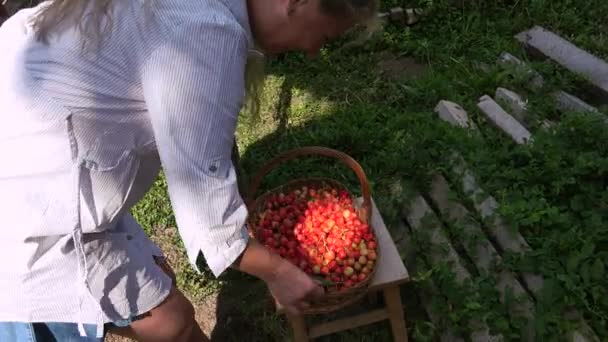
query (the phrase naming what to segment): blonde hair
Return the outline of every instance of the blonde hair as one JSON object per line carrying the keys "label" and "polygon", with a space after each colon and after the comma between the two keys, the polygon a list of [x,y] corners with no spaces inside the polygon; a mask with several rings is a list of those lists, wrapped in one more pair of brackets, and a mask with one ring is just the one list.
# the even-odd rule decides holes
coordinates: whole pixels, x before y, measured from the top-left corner
{"label": "blonde hair", "polygon": [[[109,11],[112,0],[52,0],[44,4],[32,23],[38,40],[46,42],[51,32],[57,29],[62,25],[77,25],[80,32],[84,36],[83,47],[87,44],[98,46],[104,36],[105,31],[111,27],[112,21]],[[376,15],[379,0],[319,0],[321,9],[326,13],[336,17],[353,18],[356,23],[363,24],[369,33],[374,30],[377,24]],[[251,50],[247,60],[245,79],[246,86],[245,90],[246,96],[244,106],[244,113],[254,121],[259,118],[260,98],[263,88],[265,77],[265,56],[257,50]],[[93,7],[85,17],[88,6]],[[105,26],[101,25],[104,19],[106,19]]]}

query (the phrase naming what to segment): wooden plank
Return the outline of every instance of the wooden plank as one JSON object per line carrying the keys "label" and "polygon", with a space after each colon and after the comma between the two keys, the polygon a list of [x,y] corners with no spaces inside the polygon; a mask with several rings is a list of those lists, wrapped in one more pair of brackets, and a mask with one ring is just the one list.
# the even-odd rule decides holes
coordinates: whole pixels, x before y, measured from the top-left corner
{"label": "wooden plank", "polygon": [[[389,232],[373,199],[372,200],[372,225],[378,241],[379,255],[379,260],[370,288],[371,291],[379,290],[389,286],[401,284],[409,281],[409,274],[401,258],[394,242]],[[357,198],[356,201],[358,204],[362,204],[362,198]]]}
{"label": "wooden plank", "polygon": [[365,313],[324,323],[320,323],[313,326],[309,329],[309,337],[313,339],[323,336],[339,332],[344,330],[351,329],[377,322],[385,320],[389,318],[389,312],[384,308],[382,309],[378,309]]}
{"label": "wooden plank", "polygon": [[550,31],[540,26],[535,26],[529,30],[517,34],[515,38],[529,50],[531,54],[548,58],[575,73],[586,78],[590,82],[592,92],[596,95],[597,100],[603,103],[608,103],[608,63],[588,52],[578,47],[569,41]]}
{"label": "wooden plank", "polygon": [[383,292],[386,306],[391,326],[394,341],[401,342],[408,342],[407,330],[403,306],[399,286],[392,286],[387,288]]}
{"label": "wooden plank", "polygon": [[308,342],[310,339],[306,325],[305,319],[303,315],[292,315],[288,314],[287,316],[292,328],[293,333],[295,342]]}

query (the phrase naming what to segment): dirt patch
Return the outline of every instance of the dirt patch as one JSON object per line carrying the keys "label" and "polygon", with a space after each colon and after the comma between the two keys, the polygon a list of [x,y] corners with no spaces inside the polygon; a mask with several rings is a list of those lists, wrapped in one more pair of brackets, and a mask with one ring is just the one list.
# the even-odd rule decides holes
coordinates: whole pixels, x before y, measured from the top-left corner
{"label": "dirt patch", "polygon": [[427,70],[427,66],[418,62],[412,57],[398,57],[391,55],[385,55],[378,64],[378,68],[383,75],[389,78],[397,80],[406,79],[418,79],[424,76]]}

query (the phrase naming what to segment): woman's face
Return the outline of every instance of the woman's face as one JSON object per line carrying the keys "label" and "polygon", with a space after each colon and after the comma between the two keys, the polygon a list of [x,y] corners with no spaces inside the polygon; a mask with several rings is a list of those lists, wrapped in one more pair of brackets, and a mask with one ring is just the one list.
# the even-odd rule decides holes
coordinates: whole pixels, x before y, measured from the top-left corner
{"label": "woman's face", "polygon": [[[275,15],[262,15],[254,16],[255,37],[257,42],[266,54],[277,54],[289,51],[300,51],[312,56],[316,55],[327,42],[339,37],[355,24],[353,20],[345,18],[338,18],[324,13],[320,7],[320,0],[278,0],[276,1],[267,1],[275,4],[276,8],[265,13],[275,13]],[[252,0],[255,2],[263,0]]]}

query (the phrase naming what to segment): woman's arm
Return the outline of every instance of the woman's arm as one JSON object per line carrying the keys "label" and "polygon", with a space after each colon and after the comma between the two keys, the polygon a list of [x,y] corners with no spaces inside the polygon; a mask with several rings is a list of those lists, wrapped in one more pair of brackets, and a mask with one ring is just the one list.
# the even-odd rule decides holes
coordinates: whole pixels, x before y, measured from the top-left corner
{"label": "woman's arm", "polygon": [[249,238],[245,224],[248,212],[239,192],[235,170],[231,160],[231,156],[238,115],[244,92],[244,77],[248,46],[247,39],[241,28],[231,22],[220,22],[215,13],[193,13],[164,38],[154,41],[141,72],[144,98],[167,184],[168,192],[180,235],[191,263],[196,268],[196,259],[201,251],[214,276],[219,276],[242,254]]}
{"label": "woman's arm", "polygon": [[241,28],[230,22],[222,23],[212,14],[201,13],[190,17],[174,30],[172,35],[153,47],[142,71],[143,90],[156,143],[168,186],[168,191],[180,234],[192,265],[196,268],[196,259],[201,251],[214,276],[218,276],[231,266],[264,280],[277,300],[287,311],[296,312],[305,305],[308,298],[322,295],[323,291],[309,276],[289,262],[279,257],[249,237],[246,227],[248,211],[239,193],[235,170],[231,157],[237,120],[244,93],[245,66],[248,50],[247,38]]}
{"label": "woman's arm", "polygon": [[277,301],[282,305],[285,311],[292,314],[296,314],[310,305],[309,301],[317,299],[324,295],[323,289],[318,285],[306,274],[290,262],[269,250],[252,238],[247,247],[234,266],[238,269],[244,272],[264,280]]}

